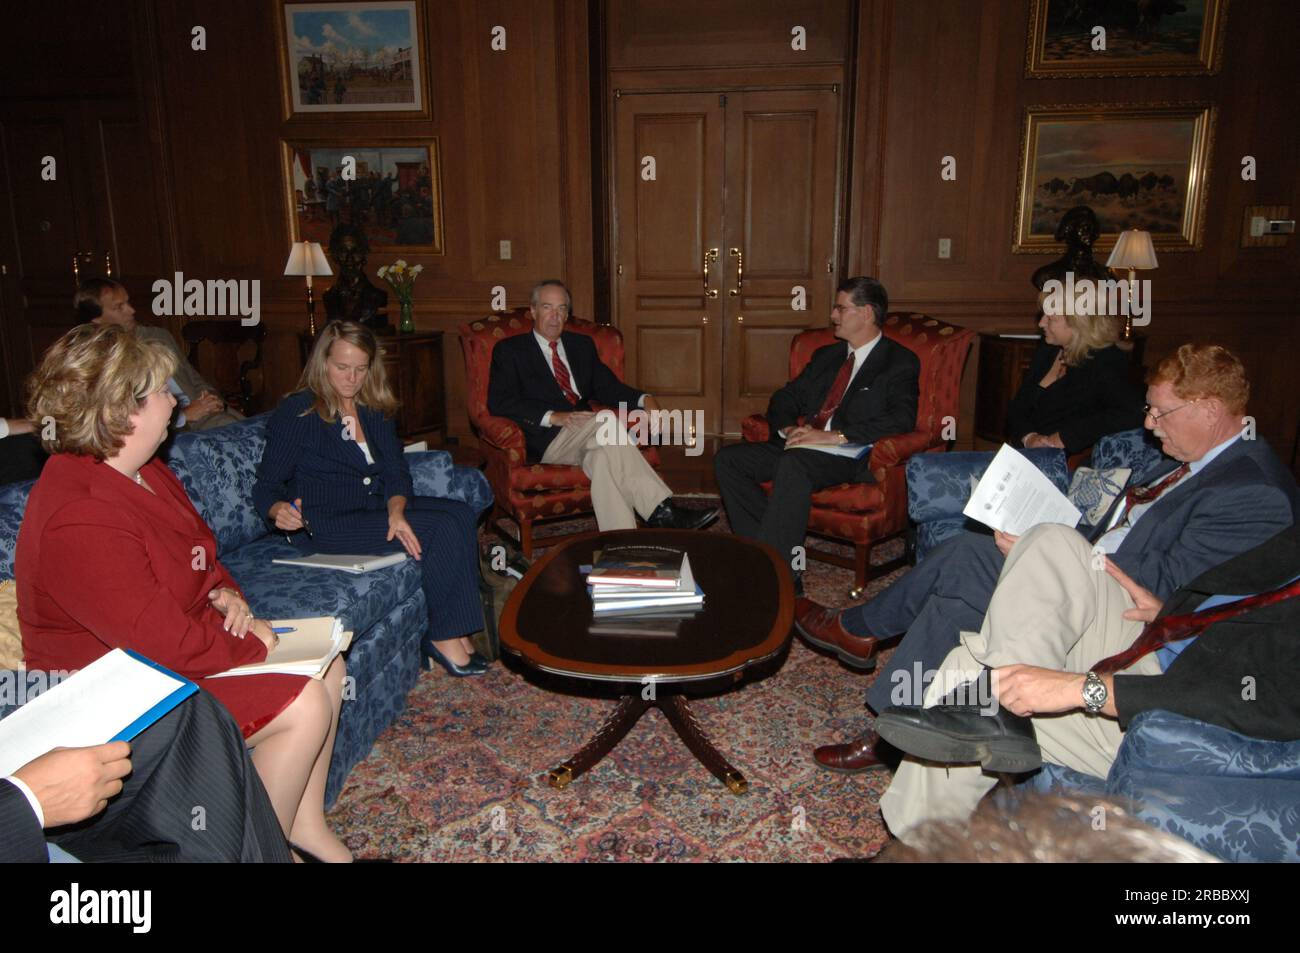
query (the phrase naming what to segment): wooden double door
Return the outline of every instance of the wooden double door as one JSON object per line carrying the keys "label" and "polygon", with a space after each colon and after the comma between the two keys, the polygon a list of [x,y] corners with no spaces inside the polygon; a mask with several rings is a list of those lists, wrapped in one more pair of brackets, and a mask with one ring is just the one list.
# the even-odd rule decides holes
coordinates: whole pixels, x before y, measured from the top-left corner
{"label": "wooden double door", "polygon": [[744,416],[765,411],[770,394],[787,380],[790,340],[800,329],[826,325],[833,302],[838,260],[841,104],[837,86],[809,88],[703,92],[622,92],[615,103],[614,200],[615,320],[626,338],[628,379],[656,396],[664,407],[703,412],[705,434],[737,434]]}

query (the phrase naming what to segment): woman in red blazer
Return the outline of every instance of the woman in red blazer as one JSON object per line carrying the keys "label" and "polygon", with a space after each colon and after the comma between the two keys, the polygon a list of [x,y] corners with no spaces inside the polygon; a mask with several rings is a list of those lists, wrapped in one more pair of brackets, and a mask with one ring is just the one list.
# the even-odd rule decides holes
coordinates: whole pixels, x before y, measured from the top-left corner
{"label": "woman in red blazer", "polygon": [[[70,331],[50,348],[34,375],[28,416],[53,425],[53,437],[42,437],[52,456],[29,498],[15,553],[20,624],[27,666],[45,670],[80,669],[114,647],[130,648],[189,678],[197,680],[265,657],[277,640],[268,623],[255,618],[235,581],[217,559],[215,539],[177,479],[155,454],[166,437],[176,401],[166,388],[175,358],[165,349],[112,326],[82,326]],[[322,804],[341,700],[344,664],[340,657],[319,681],[297,676],[267,675],[214,679],[200,684],[228,708],[239,725],[289,841],[319,859],[347,861],[351,855],[326,824]]]}

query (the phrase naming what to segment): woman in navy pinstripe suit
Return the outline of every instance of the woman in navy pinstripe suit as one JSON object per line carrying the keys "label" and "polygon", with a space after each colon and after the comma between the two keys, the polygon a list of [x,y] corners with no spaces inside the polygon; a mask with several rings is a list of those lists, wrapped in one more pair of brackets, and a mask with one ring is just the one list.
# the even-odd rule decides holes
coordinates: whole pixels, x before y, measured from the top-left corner
{"label": "woman in navy pinstripe suit", "polygon": [[304,528],[304,515],[311,532],[310,546],[317,552],[379,554],[404,550],[420,563],[429,621],[425,652],[454,676],[482,675],[488,663],[473,650],[468,635],[484,628],[478,591],[476,517],[469,505],[455,500],[414,496],[409,471],[393,417],[397,404],[386,382],[375,335],[360,323],[335,321],[326,325],[318,336],[296,392],[285,398],[272,416],[253,494],[256,508],[281,531],[296,532]]}

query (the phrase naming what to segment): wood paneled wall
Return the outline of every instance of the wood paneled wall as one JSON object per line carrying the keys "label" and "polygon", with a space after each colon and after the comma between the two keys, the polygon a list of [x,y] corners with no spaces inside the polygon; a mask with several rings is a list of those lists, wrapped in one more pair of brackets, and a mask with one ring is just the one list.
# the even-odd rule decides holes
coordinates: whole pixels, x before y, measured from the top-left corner
{"label": "wood paneled wall", "polygon": [[[850,16],[844,0],[722,0],[705,4],[660,0],[421,0],[431,108],[429,121],[284,118],[277,25],[282,3],[213,3],[208,0],[51,0],[15,8],[4,52],[10,75],[0,100],[40,105],[57,99],[132,102],[137,110],[98,124],[96,146],[113,153],[107,167],[119,180],[139,168],[139,203],[110,213],[139,219],[132,231],[149,234],[148,249],[119,249],[119,259],[195,278],[261,278],[268,391],[292,388],[299,370],[296,334],[305,324],[302,283],[281,276],[290,241],[280,150],[284,139],[382,136],[439,137],[447,254],[416,259],[426,267],[417,287],[416,324],[448,331],[488,311],[491,287],[504,284],[514,306],[538,277],[561,276],[574,291],[576,313],[596,316],[596,287],[608,266],[600,182],[609,165],[590,129],[612,75],[655,70],[668,85],[676,68],[710,68],[737,85],[761,85],[774,66],[842,63],[853,74],[842,274],[875,273],[888,285],[895,304],[983,330],[1026,331],[1034,311],[1029,276],[1047,257],[1010,252],[1024,108],[1032,104],[1213,100],[1218,106],[1203,249],[1160,255],[1147,355],[1156,360],[1186,339],[1220,341],[1242,354],[1256,386],[1252,408],[1263,434],[1290,460],[1300,413],[1300,391],[1292,382],[1300,285],[1300,237],[1279,248],[1241,249],[1238,242],[1244,205],[1285,205],[1300,211],[1300,128],[1295,124],[1296,46],[1300,44],[1300,6],[1287,0],[1258,0],[1230,5],[1222,72],[1215,76],[1030,80],[1023,76],[1029,0],[858,0]],[[452,434],[467,434],[462,365],[454,336],[447,341],[448,415]],[[786,39],[793,16],[813,37],[845,35],[795,55]],[[1238,171],[1244,154],[1257,158],[1258,179],[1243,183]],[[189,33],[196,24],[207,30],[207,51],[193,51]],[[507,27],[507,51],[490,50],[491,28]],[[957,182],[939,179],[944,155],[957,158]],[[5,321],[16,320],[22,301],[5,291]],[[938,238],[952,238],[952,259],[937,259]],[[510,262],[497,258],[502,238],[514,245]],[[141,281],[132,291],[147,306],[150,289]],[[371,271],[389,256],[371,253]]]}
{"label": "wood paneled wall", "polygon": [[[1244,206],[1277,203],[1300,211],[1300,129],[1295,122],[1296,67],[1293,48],[1300,42],[1300,7],[1285,0],[1262,0],[1230,6],[1223,69],[1217,76],[1030,79],[1024,77],[1029,3],[1012,0],[979,3],[936,0],[862,2],[859,21],[852,204],[850,212],[850,270],[876,274],[885,282],[897,307],[927,312],[980,330],[1029,332],[1035,309],[1030,274],[1053,256],[1011,253],[1024,109],[1032,104],[1212,101],[1218,106],[1203,247],[1198,252],[1160,252],[1158,270],[1143,274],[1153,285],[1152,324],[1146,329],[1148,365],[1188,340],[1222,342],[1241,356],[1255,385],[1250,411],[1284,460],[1291,460],[1300,412],[1300,396],[1292,369],[1299,354],[1294,326],[1300,314],[1300,237],[1281,248],[1239,248]],[[946,154],[957,158],[957,181],[941,181],[940,162]],[[1257,158],[1258,180],[1241,181],[1241,159],[1248,154]],[[952,238],[951,260],[936,256],[939,237]],[[961,436],[969,438],[973,402],[963,412]]]}
{"label": "wood paneled wall", "polygon": [[[425,267],[416,287],[415,314],[418,327],[447,331],[448,420],[452,434],[468,435],[463,366],[454,331],[460,324],[489,313],[492,287],[505,286],[510,308],[522,304],[536,279],[561,276],[573,290],[575,313],[590,315],[593,308],[587,5],[566,0],[461,0],[422,3],[426,29],[424,67],[428,72],[432,117],[429,121],[327,116],[283,117],[277,25],[281,4],[214,4],[205,0],[155,0],[149,5],[148,28],[135,36],[141,58],[153,68],[146,95],[154,103],[168,170],[175,235],[174,267],[191,277],[261,278],[263,320],[269,325],[265,353],[268,392],[276,395],[293,387],[300,369],[296,334],[306,326],[303,282],[281,276],[291,241],[280,151],[284,140],[384,137],[439,140],[446,254],[403,257]],[[189,32],[196,23],[207,29],[207,52],[192,51]],[[490,49],[491,30],[498,25],[506,27],[506,51]],[[371,250],[369,272],[373,271],[396,256]],[[499,259],[499,241],[512,241],[511,260]],[[317,296],[332,281],[317,281]],[[148,288],[131,289],[143,301]]]}

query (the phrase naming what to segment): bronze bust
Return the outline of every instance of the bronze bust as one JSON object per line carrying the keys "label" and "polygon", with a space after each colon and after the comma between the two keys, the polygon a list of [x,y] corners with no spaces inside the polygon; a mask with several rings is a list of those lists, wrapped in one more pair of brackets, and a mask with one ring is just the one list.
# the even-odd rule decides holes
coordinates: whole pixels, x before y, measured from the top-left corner
{"label": "bronze bust", "polygon": [[328,251],[338,270],[338,280],[323,296],[328,319],[357,321],[376,331],[389,331],[386,309],[388,293],[370,282],[364,271],[367,259],[368,243],[363,230],[349,224],[340,224],[331,233]]}
{"label": "bronze bust", "polygon": [[1037,269],[1030,280],[1040,291],[1046,281],[1052,279],[1063,281],[1067,272],[1072,272],[1076,281],[1082,279],[1104,279],[1109,277],[1107,269],[1093,258],[1092,248],[1100,233],[1099,222],[1095,212],[1088,206],[1080,205],[1069,209],[1060,219],[1054,238],[1065,243],[1065,251],[1062,257]]}

